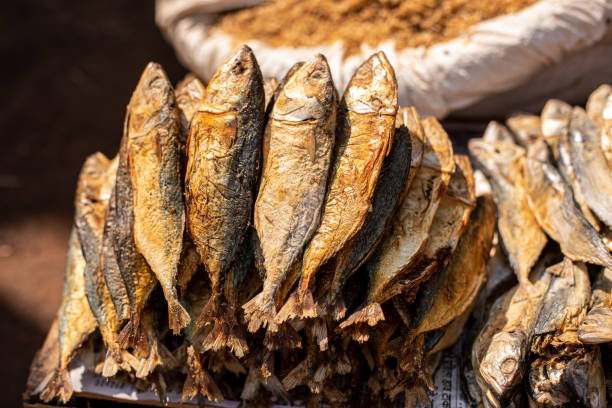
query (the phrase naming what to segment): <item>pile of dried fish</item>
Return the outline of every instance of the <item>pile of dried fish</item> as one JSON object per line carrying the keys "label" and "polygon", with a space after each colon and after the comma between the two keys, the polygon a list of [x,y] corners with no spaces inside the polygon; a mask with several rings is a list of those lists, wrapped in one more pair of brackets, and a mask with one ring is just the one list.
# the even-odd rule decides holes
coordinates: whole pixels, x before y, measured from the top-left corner
{"label": "pile of dried fish", "polygon": [[[529,405],[535,407],[606,407],[606,399],[612,400],[605,383],[611,384],[610,367],[612,332],[612,209],[612,86],[603,85],[592,93],[585,109],[571,106],[559,100],[549,100],[540,115],[516,115],[507,120],[507,127],[491,121],[482,138],[470,140],[469,149],[477,167],[487,176],[498,211],[497,225],[499,244],[488,266],[489,281],[477,300],[478,309],[472,317],[466,337],[465,354],[471,353],[471,364],[463,364],[463,376],[467,397],[474,406],[504,407]],[[512,279],[512,271],[516,276],[518,284]]]}
{"label": "pile of dried fish", "polygon": [[[80,348],[90,369],[141,388],[153,387],[162,400],[167,390],[178,386],[184,399],[239,400],[261,404],[271,400],[340,406],[413,405],[427,401],[440,351],[455,343],[487,278],[487,264],[492,246],[497,210],[490,194],[476,198],[474,175],[468,157],[454,154],[448,135],[434,118],[420,119],[413,107],[398,109],[397,85],[393,70],[382,51],[373,55],[358,68],[341,99],[337,95],[325,57],[318,55],[293,67],[282,80],[263,79],[252,51],[243,45],[220,68],[206,87],[192,75],[173,88],[159,64],[148,64],[129,103],[118,155],[111,161],[98,152],[87,159],[80,174],[75,201],[76,213],[67,262],[63,303],[59,315],[58,366],[35,391],[41,399],[67,401],[73,394],[67,370]],[[588,338],[608,305],[603,288],[598,306],[581,327]],[[538,255],[519,259],[525,277]],[[542,340],[538,350],[544,356],[559,343]]]}

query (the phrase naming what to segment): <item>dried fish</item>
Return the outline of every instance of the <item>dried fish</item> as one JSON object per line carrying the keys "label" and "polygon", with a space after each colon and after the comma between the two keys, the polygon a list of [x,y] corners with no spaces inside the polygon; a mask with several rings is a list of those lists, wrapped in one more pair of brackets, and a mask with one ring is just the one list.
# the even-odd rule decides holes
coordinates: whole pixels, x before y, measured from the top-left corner
{"label": "dried fish", "polygon": [[550,283],[551,275],[543,270],[546,265],[547,260],[541,259],[535,268],[534,274],[537,278],[532,286],[520,285],[512,289],[505,295],[497,300],[492,307],[486,324],[476,339],[472,349],[472,363],[477,381],[487,401],[491,406],[498,407],[506,406],[513,398],[522,379],[527,364],[526,360],[532,332],[538,316],[539,306]]}
{"label": "dried fish", "polygon": [[264,106],[263,81],[259,67],[250,48],[242,46],[221,66],[208,84],[206,95],[192,121],[189,137],[189,151],[186,178],[186,195],[188,229],[212,283],[212,293],[209,302],[196,322],[196,328],[214,323],[214,329],[204,341],[203,348],[215,350],[228,347],[239,357],[243,356],[247,347],[245,340],[240,336],[235,311],[223,296],[223,284],[240,243],[244,240],[249,225],[254,197],[254,190],[258,175],[263,126]]}
{"label": "dried fish", "polygon": [[277,79],[273,77],[269,77],[271,78],[265,78],[263,83],[265,100],[265,106],[268,107],[269,103],[272,99],[272,97],[274,94],[279,85],[279,83]]}
{"label": "dried fish", "polygon": [[603,268],[593,286],[592,299],[592,305],[587,315],[580,323],[578,334],[580,341],[586,344],[596,344],[612,342],[612,269],[608,268]]}
{"label": "dried fish", "polygon": [[305,244],[312,236],[319,224],[321,208],[323,204],[333,150],[336,109],[336,96],[328,65],[323,55],[317,55],[299,67],[283,87],[273,105],[264,138],[269,137],[269,147],[267,151],[264,142],[264,167],[254,211],[254,222],[265,269],[264,290],[243,306],[249,324],[248,329],[254,333],[261,325],[276,329],[273,320],[276,314],[275,296],[287,273],[302,251]]}
{"label": "dried fish", "polygon": [[570,119],[572,114],[572,110],[571,106],[559,100],[551,99],[546,104],[541,112],[542,132],[544,139],[550,148],[552,152],[559,171],[565,180],[572,188],[574,199],[579,206],[585,218],[598,232],[600,227],[598,219],[591,212],[587,203],[582,187],[577,178],[573,163],[571,159],[569,140],[568,136]]}
{"label": "dried fish", "polygon": [[521,171],[524,158],[524,150],[517,145],[500,142],[486,142],[473,138],[469,143],[469,150],[477,165],[485,174],[490,182],[493,195],[498,208],[498,227],[501,244],[517,276],[519,282],[528,284],[528,277],[532,267],[536,262],[547,242],[546,236],[538,224],[528,205]]}
{"label": "dried fish", "polygon": [[507,119],[506,124],[513,133],[517,142],[523,147],[527,147],[532,143],[541,137],[541,123],[539,115],[519,114]]}
{"label": "dried fish", "polygon": [[412,337],[444,327],[465,312],[475,300],[481,287],[486,282],[487,264],[491,251],[493,235],[495,231],[496,210],[494,202],[490,196],[479,197],[476,208],[469,219],[468,225],[450,259],[447,267],[443,268],[424,284],[420,290],[412,323]]}
{"label": "dried fish", "polygon": [[483,135],[482,138],[485,142],[493,142],[514,143],[514,139],[511,132],[503,125],[495,121],[491,121],[487,126]]}
{"label": "dried fish", "polygon": [[596,230],[585,219],[575,205],[569,188],[557,171],[548,161],[543,161],[541,156],[545,155],[546,149],[545,142],[541,141],[531,145],[523,168],[528,203],[540,226],[553,239],[558,242],[564,255],[575,261],[583,261],[606,266],[612,266],[612,259]]}
{"label": "dried fish", "polygon": [[600,134],[601,138],[601,147],[604,154],[609,165],[612,167],[612,92],[607,100],[606,104],[602,113],[603,123],[603,127]]}
{"label": "dried fish", "polygon": [[172,87],[160,64],[149,63],[142,75],[129,103],[126,121],[128,162],[133,192],[134,224],[134,241],[161,284],[168,306],[169,326],[176,334],[189,323],[189,315],[178,302],[176,288],[177,265],[180,259],[185,222],[185,217],[180,178],[179,123],[180,119]]}
{"label": "dried fish", "polygon": [[[438,122],[433,118],[427,118],[423,122],[425,145],[423,166],[412,182],[406,196],[395,217],[392,227],[372,257],[366,264],[370,277],[367,299],[365,305],[341,323],[340,328],[345,329],[356,324],[356,330],[365,323],[372,326],[385,317],[379,305],[401,291],[407,291],[426,277],[418,274],[422,271],[416,267],[416,276],[410,273],[426,246],[430,230],[434,217],[448,185],[451,175],[455,169],[452,146],[446,133]],[[360,337],[363,341],[368,339]]]}
{"label": "dried fish", "polygon": [[612,228],[612,173],[601,148],[598,129],[588,117],[582,108],[575,107],[572,112],[569,128],[569,143],[571,160],[574,167],[577,179],[583,191],[586,202],[593,211],[608,227]]}
{"label": "dried fish", "polygon": [[395,210],[403,199],[407,190],[407,182],[411,167],[411,137],[408,130],[405,126],[396,128],[392,148],[383,165],[372,200],[371,210],[366,216],[363,226],[355,236],[339,251],[334,260],[334,272],[326,298],[321,302],[323,307],[337,320],[343,318],[346,310],[341,291],[346,281],[369,257],[379,242],[384,232],[389,225]]}
{"label": "dried fish", "polygon": [[108,173],[114,178],[109,183],[110,190],[104,193],[104,199],[109,201],[105,216],[102,240],[102,253],[100,263],[105,281],[119,318],[121,321],[129,319],[131,312],[130,307],[130,303],[126,287],[120,272],[112,234],[114,229],[118,227],[116,203],[112,196],[118,168],[119,156],[117,156],[109,163]]}
{"label": "dried fish", "polygon": [[73,391],[71,381],[68,372],[68,366],[74,354],[97,326],[97,322],[90,309],[85,292],[84,272],[86,264],[76,230],[74,227],[70,236],[64,279],[63,297],[59,317],[59,355],[57,367],[39,386],[41,399],[47,402],[57,396],[64,405],[71,397]]}
{"label": "dried fish", "polygon": [[612,93],[612,87],[608,84],[602,84],[594,91],[590,95],[587,102],[586,107],[586,112],[588,116],[599,129],[602,129],[604,127],[605,123],[603,115],[607,101]]}
{"label": "dried fish", "polygon": [[188,74],[182,81],[177,84],[175,92],[176,98],[176,103],[180,113],[181,127],[181,144],[186,145],[191,121],[198,109],[199,104],[202,102],[206,94],[206,88],[200,80],[193,74]]}
{"label": "dried fish", "polygon": [[338,125],[338,140],[336,148],[336,157],[331,174],[320,225],[304,252],[301,268],[300,279],[297,290],[288,300],[279,313],[278,318],[280,322],[296,317],[315,317],[317,314],[310,287],[316,272],[331,258],[362,228],[369,210],[382,165],[391,148],[398,106],[397,85],[394,72],[384,53],[378,52],[370,57],[357,69],[347,87],[340,106]]}
{"label": "dried fish", "polygon": [[534,331],[534,337],[531,348],[536,357],[531,363],[529,371],[529,391],[533,400],[542,406],[560,406],[566,404],[574,406],[605,407],[605,388],[601,360],[598,349],[583,345],[577,338],[578,325],[586,313],[590,295],[590,286],[585,264],[573,264],[567,257],[563,262],[548,268],[555,275],[542,302],[541,310]]}
{"label": "dried fish", "polygon": [[87,158],[82,168],[77,186],[75,201],[75,222],[76,230],[86,263],[84,274],[86,295],[90,308],[97,321],[100,332],[107,348],[107,352],[102,374],[107,377],[115,375],[123,361],[121,352],[117,342],[117,338],[120,322],[105,281],[100,263],[101,258],[104,221],[110,190],[114,182],[107,172],[110,163],[106,157],[99,152]]}

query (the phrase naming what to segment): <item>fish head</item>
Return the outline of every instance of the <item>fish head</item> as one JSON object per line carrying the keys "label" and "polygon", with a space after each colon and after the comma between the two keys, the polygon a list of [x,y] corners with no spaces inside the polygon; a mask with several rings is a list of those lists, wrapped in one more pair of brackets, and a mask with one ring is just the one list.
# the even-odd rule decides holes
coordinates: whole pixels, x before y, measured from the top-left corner
{"label": "fish head", "polygon": [[330,69],[326,59],[323,55],[317,54],[299,67],[287,81],[275,102],[272,112],[272,119],[293,122],[299,122],[311,120],[319,120],[328,116],[333,107],[336,96]]}
{"label": "fish head", "polygon": [[600,143],[599,132],[598,128],[588,116],[583,108],[576,106],[572,110],[569,128],[569,137],[571,141],[577,145]]}
{"label": "fish head", "polygon": [[163,118],[169,114],[168,109],[165,108],[170,101],[172,107],[175,102],[168,99],[174,99],[174,95],[171,84],[165,72],[160,64],[151,61],[146,67],[130,100],[128,111],[129,112],[128,129],[131,139],[147,133],[155,128]]}
{"label": "fish head", "polygon": [[514,143],[514,140],[510,131],[503,125],[495,121],[491,121],[487,126],[483,135],[483,140],[490,142],[499,142]]}
{"label": "fish head", "polygon": [[528,146],[527,151],[527,158],[537,160],[541,162],[547,162],[549,159],[549,154],[548,145],[541,139],[534,142]]}
{"label": "fish head", "polygon": [[507,119],[506,124],[514,134],[518,143],[526,147],[541,136],[541,121],[540,116],[528,114],[518,114]]}
{"label": "fish head", "polygon": [[612,91],[609,97],[608,97],[606,101],[602,112],[602,116],[605,121],[608,121],[612,120]]}
{"label": "fish head", "polygon": [[261,72],[253,51],[246,45],[242,45],[221,65],[211,79],[206,89],[206,95],[203,103],[210,109],[212,108],[217,109],[221,112],[234,111],[239,111],[253,103],[259,103],[263,104],[264,93],[263,88],[263,80]]}
{"label": "fish head", "polygon": [[547,142],[558,137],[560,137],[566,134],[572,110],[570,105],[557,99],[551,99],[544,106],[541,113],[541,131],[542,135]]}
{"label": "fish head", "polygon": [[488,385],[498,396],[503,397],[517,385],[521,380],[524,369],[524,364],[527,342],[527,336],[522,331],[503,331],[494,335],[485,356],[480,365],[479,370],[480,374]]}
{"label": "fish head", "polygon": [[357,70],[347,86],[343,99],[347,110],[358,113],[376,113],[386,115],[396,115],[398,106],[397,84],[394,71],[385,54],[381,50],[368,58]]}
{"label": "fish head", "polygon": [[471,139],[468,144],[469,152],[480,169],[489,177],[494,173],[501,172],[508,178],[508,170],[514,170],[518,167],[519,169],[522,160],[525,155],[525,150],[521,147],[513,143],[499,142],[488,142],[481,139]]}
{"label": "fish head", "polygon": [[455,164],[453,158],[453,151],[452,144],[448,135],[440,123],[433,117],[428,117],[421,121],[424,132],[426,142],[423,161],[423,166],[433,169],[439,170],[440,172],[452,174],[455,170]]}

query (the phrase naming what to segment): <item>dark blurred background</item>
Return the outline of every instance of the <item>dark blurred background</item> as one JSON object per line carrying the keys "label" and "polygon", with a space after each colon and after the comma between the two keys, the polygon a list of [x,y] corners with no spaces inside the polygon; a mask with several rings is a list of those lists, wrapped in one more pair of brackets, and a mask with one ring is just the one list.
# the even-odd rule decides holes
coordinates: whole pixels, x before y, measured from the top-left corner
{"label": "dark blurred background", "polygon": [[121,135],[125,107],[141,73],[148,61],[153,60],[162,64],[175,83],[186,73],[154,24],[154,1],[114,0],[99,2],[75,0],[54,1],[14,0],[3,3],[0,15],[1,88],[0,109],[0,264],[0,373],[1,407],[21,406],[21,398],[32,357],[41,344],[60,304],[64,263],[73,210],[72,201],[79,168],[87,155],[99,151],[111,157],[116,153]]}

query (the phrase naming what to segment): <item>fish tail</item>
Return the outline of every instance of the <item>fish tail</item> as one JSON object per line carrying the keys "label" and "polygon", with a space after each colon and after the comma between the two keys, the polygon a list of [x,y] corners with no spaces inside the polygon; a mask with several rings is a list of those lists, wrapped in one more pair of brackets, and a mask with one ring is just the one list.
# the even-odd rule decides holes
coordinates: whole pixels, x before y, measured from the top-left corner
{"label": "fish tail", "polygon": [[307,360],[303,360],[285,376],[282,381],[282,384],[285,390],[289,391],[294,388],[303,384],[307,384],[308,380],[313,375],[312,369],[308,363]]}
{"label": "fish tail", "polygon": [[169,327],[175,335],[180,333],[182,329],[189,325],[191,321],[190,315],[178,301],[175,296],[168,299],[168,307]]}
{"label": "fish tail", "polygon": [[111,377],[115,375],[119,370],[122,360],[119,351],[109,347],[107,351],[103,365],[102,372],[103,377]]}
{"label": "fish tail", "polygon": [[311,291],[307,289],[304,294],[301,301],[298,291],[294,291],[289,297],[276,316],[275,321],[277,325],[297,318],[301,319],[314,318],[318,316],[313,297]]}
{"label": "fish tail", "polygon": [[276,307],[272,297],[266,296],[264,292],[261,292],[242,306],[244,311],[245,318],[248,322],[248,331],[252,333],[256,332],[260,327],[267,328],[274,332],[278,331],[278,326],[275,324],[274,319],[276,315]]}
{"label": "fish tail", "polygon": [[72,384],[67,370],[56,370],[49,374],[41,383],[33,393],[34,394],[39,394],[40,398],[45,402],[48,402],[57,397],[62,404],[66,404],[70,399],[73,393]]}
{"label": "fish tail", "polygon": [[264,339],[264,344],[268,350],[277,350],[281,348],[290,349],[301,348],[302,344],[301,336],[298,333],[290,324],[284,323],[279,326],[279,330],[275,332],[267,329]]}
{"label": "fish tail", "polygon": [[140,317],[140,313],[134,313],[131,317],[127,324],[123,328],[120,332],[117,338],[117,343],[121,349],[126,349],[130,347],[136,348],[139,346],[143,346],[147,349],[147,345],[142,344],[145,338],[144,331],[142,326]]}
{"label": "fish tail", "polygon": [[202,350],[206,351],[210,350],[214,351],[218,351],[225,348],[230,349],[238,358],[242,358],[248,351],[248,347],[243,333],[238,323],[234,310],[224,303],[217,308],[217,313],[211,317],[214,323],[212,330],[202,343]]}
{"label": "fish tail", "polygon": [[343,330],[350,328],[352,337],[356,341],[363,343],[369,339],[369,328],[366,324],[371,327],[376,325],[380,321],[385,319],[382,309],[379,303],[373,302],[363,307],[344,320],[338,327]]}
{"label": "fish tail", "polygon": [[136,369],[136,373],[135,374],[137,378],[145,378],[149,376],[156,368],[163,365],[163,361],[160,354],[159,348],[159,344],[156,340],[151,346],[149,350],[148,356],[139,360],[139,363]]}
{"label": "fish tail", "polygon": [[328,334],[327,325],[325,320],[320,318],[315,319],[311,329],[314,338],[315,338],[320,350],[324,351],[328,349]]}
{"label": "fish tail", "polygon": [[321,303],[321,308],[336,321],[338,321],[344,318],[347,310],[345,304],[343,296],[339,293],[335,295],[328,294]]}
{"label": "fish tail", "polygon": [[184,383],[182,393],[182,402],[188,399],[193,399],[199,394],[214,402],[221,402],[224,398],[217,385],[209,374],[202,366],[199,355],[194,349],[192,345],[187,348],[187,377]]}

